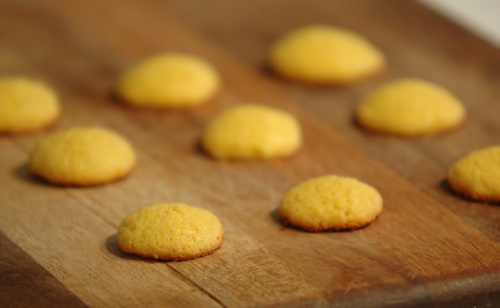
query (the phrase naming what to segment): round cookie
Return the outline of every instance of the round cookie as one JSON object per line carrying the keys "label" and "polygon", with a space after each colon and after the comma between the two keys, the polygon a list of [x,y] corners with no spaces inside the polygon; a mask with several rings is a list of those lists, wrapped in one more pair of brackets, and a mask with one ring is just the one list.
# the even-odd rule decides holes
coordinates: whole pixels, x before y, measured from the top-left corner
{"label": "round cookie", "polygon": [[220,78],[217,72],[213,66],[205,60],[195,56],[181,53],[167,53],[149,58],[125,71],[118,80],[116,87],[116,93],[125,103],[136,106],[143,107],[156,107],[179,108],[197,105],[204,103],[215,94],[220,86]]}
{"label": "round cookie", "polygon": [[356,111],[356,119],[360,125],[368,129],[380,132],[408,137],[436,133],[451,129],[462,123],[465,117],[465,107],[447,90],[429,82],[417,79],[402,79],[382,86],[374,91],[359,104]]}
{"label": "round cookie", "polygon": [[336,27],[314,25],[298,29],[289,33],[277,41],[271,48],[268,61],[271,67],[277,74],[289,79],[315,84],[346,84],[353,83],[379,72],[385,65],[385,59],[382,53],[362,36],[351,31]]}
{"label": "round cookie", "polygon": [[459,194],[471,199],[479,201],[500,202],[500,146],[493,146],[474,151],[459,160],[450,168],[448,176],[448,181],[451,187]]}
{"label": "round cookie", "polygon": [[284,196],[278,209],[278,213],[280,217],[285,223],[293,225],[306,230],[315,232],[329,230],[335,230],[354,229],[362,227],[370,223],[381,213],[383,206],[382,198],[376,189],[354,178],[344,177],[330,175],[316,178],[309,180],[298,185],[289,190]]}
{"label": "round cookie", "polygon": [[98,127],[77,127],[51,134],[40,141],[32,151],[29,158],[29,168],[35,174],[53,183],[65,185],[87,186],[101,184],[122,178],[129,174],[135,165],[136,157],[134,150],[126,139],[111,130]]}
{"label": "round cookie", "polygon": [[60,105],[57,97],[53,90],[42,82],[32,79],[21,77],[4,77],[0,79],[0,133],[14,133],[32,131],[43,128],[53,123],[59,117],[60,111]]}
{"label": "round cookie", "polygon": [[302,137],[300,125],[296,119],[290,114],[280,110],[262,105],[252,104],[245,104],[228,108],[210,122],[206,128],[202,138],[202,145],[205,150],[215,158],[220,159],[266,159],[287,156],[297,151],[301,144]]}
{"label": "round cookie", "polygon": [[163,203],[149,206],[127,216],[118,227],[117,236],[117,243],[122,251],[150,258],[178,261],[191,259],[207,255],[220,248],[223,237],[223,228],[217,217],[208,211],[197,207],[181,203],[175,203],[167,204]]}

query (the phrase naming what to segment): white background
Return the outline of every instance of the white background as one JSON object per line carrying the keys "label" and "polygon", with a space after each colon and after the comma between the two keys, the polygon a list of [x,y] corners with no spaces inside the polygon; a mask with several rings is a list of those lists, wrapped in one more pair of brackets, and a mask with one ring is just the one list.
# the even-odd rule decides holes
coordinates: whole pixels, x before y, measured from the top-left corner
{"label": "white background", "polygon": [[500,0],[420,0],[420,2],[444,15],[450,19],[466,28],[500,48]]}

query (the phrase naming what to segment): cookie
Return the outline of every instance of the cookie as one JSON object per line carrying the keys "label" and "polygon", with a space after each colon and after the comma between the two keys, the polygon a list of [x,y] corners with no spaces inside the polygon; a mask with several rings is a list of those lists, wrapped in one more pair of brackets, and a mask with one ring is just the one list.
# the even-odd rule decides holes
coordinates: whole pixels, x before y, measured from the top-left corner
{"label": "cookie", "polygon": [[125,217],[118,227],[117,236],[117,243],[122,251],[150,258],[175,261],[186,260],[200,257],[210,254],[221,247],[223,236],[223,228],[217,217],[207,210],[182,203],[163,203],[146,207]]}
{"label": "cookie", "polygon": [[271,69],[279,75],[289,79],[300,81],[312,84],[348,84],[353,83],[379,72],[385,65],[385,59],[383,55],[378,49],[362,36],[349,30],[331,26],[314,25],[301,28],[293,31],[278,40],[271,48],[268,61]]}
{"label": "cookie", "polygon": [[0,133],[15,133],[33,131],[46,127],[56,121],[60,113],[60,104],[57,96],[54,91],[50,87],[38,80],[22,77],[4,77],[0,79]]}
{"label": "cookie", "polygon": [[253,104],[245,104],[232,107],[225,110],[211,121],[206,128],[202,138],[202,146],[209,154],[218,159],[240,159],[244,160],[259,159],[268,159],[278,157],[288,156],[297,151],[301,144],[302,137],[300,125],[294,116],[284,111],[263,105]]}
{"label": "cookie", "polygon": [[216,93],[220,86],[221,81],[217,71],[212,65],[203,59],[192,55],[177,53],[167,53],[149,58],[125,71],[119,79],[116,86],[116,94],[123,101],[128,104],[141,107],[154,107],[177,108],[188,107],[205,103]]}
{"label": "cookie", "polygon": [[473,200],[489,202],[500,202],[500,146],[493,146],[474,151],[459,160],[450,168],[448,176],[448,183],[457,193]]}
{"label": "cookie", "polygon": [[135,165],[136,157],[134,150],[126,139],[111,130],[98,127],[77,127],[51,134],[40,141],[32,151],[29,158],[29,167],[32,172],[52,183],[64,185],[86,186],[107,183],[122,178],[129,174]]}
{"label": "cookie", "polygon": [[417,79],[402,79],[382,86],[374,91],[359,104],[356,111],[357,122],[364,128],[384,133],[409,137],[442,132],[456,127],[463,122],[466,112],[464,106],[454,95],[444,88],[426,81]]}
{"label": "cookie", "polygon": [[309,180],[298,185],[289,190],[284,196],[278,210],[278,215],[285,224],[289,224],[313,232],[331,230],[337,230],[354,229],[362,227],[370,223],[381,213],[383,206],[382,198],[378,191],[372,187],[354,178],[329,175]]}

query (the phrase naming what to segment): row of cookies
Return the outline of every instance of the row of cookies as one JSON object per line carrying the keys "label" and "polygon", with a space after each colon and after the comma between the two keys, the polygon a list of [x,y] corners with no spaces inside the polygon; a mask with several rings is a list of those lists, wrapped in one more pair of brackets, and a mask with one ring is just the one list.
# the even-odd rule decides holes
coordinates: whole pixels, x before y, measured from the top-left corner
{"label": "row of cookies", "polygon": [[[330,26],[313,25],[290,32],[277,42],[270,51],[269,62],[274,71],[287,78],[307,83],[335,85],[340,84],[350,84],[373,75],[382,70],[386,64],[384,56],[380,51],[363,37],[351,31]],[[369,130],[399,136],[410,137],[441,133],[458,127],[465,120],[466,111],[462,103],[449,91],[443,87],[424,80],[413,78],[408,78],[390,82],[379,87],[373,91],[358,104],[354,117],[359,125]],[[470,153],[451,167],[448,176],[448,182],[457,193],[473,200],[500,202],[500,146],[490,146]]]}
{"label": "row of cookies", "polygon": [[[377,73],[385,67],[385,59],[382,53],[362,37],[350,31],[332,27],[311,26],[294,31],[280,39],[271,49],[269,56],[269,66],[278,74],[286,78],[314,84],[338,84],[352,83]],[[406,79],[384,85],[371,94],[359,104],[355,117],[362,126],[377,131],[409,136],[434,133],[453,128],[460,124],[465,117],[465,110],[461,103],[446,89],[422,80]],[[220,88],[221,79],[215,68],[208,62],[198,57],[176,53],[170,53],[147,59],[126,71],[118,80],[115,93],[124,102],[135,106],[148,107],[183,108],[204,103]],[[0,131],[13,132],[35,129],[53,122],[60,112],[54,93],[41,83],[19,78],[17,80],[3,81],[2,88],[7,100],[14,101],[18,100],[17,104],[3,104],[3,117],[0,123]],[[39,110],[20,104],[39,96]],[[23,93],[23,99],[16,93]]]}
{"label": "row of cookies", "polygon": [[[119,179],[130,173],[136,162],[135,150],[124,137],[108,129],[97,127],[75,127],[53,133],[40,140],[30,154],[29,161],[30,170],[35,174],[54,184],[84,186],[101,184]],[[119,226],[117,234],[118,245],[123,251],[147,257],[174,260],[185,260],[208,254],[221,246],[223,231],[220,221],[211,213],[203,209],[184,204],[174,203],[149,206],[127,216]],[[291,115],[283,111],[261,105],[244,104],[224,111],[209,123],[202,138],[204,147],[213,157],[220,159],[236,158],[241,159],[263,159],[289,155],[298,150],[302,142],[301,128],[297,120]],[[382,198],[374,189],[353,179],[330,176],[308,182],[294,188],[284,197],[280,210],[280,214],[285,222],[313,231],[333,229],[358,228],[372,221],[382,210]],[[336,203],[334,209],[322,209],[321,198],[311,194],[310,186],[327,187],[338,192],[338,196],[332,196],[331,201]],[[21,78],[15,78],[5,81],[24,84],[23,92],[30,93],[30,86],[49,88],[39,82]],[[352,202],[357,195],[366,193],[368,189],[375,200],[371,203]],[[296,210],[302,206],[299,199],[311,199],[311,207],[304,207],[306,212]],[[52,91],[46,91],[55,103],[56,95]],[[324,212],[320,217],[315,214],[318,210]]]}
{"label": "row of cookies", "polygon": [[[128,174],[135,164],[135,154],[129,143],[121,136],[102,128],[74,128],[47,137],[39,143],[30,156],[30,169],[36,174],[54,183],[78,185],[94,185],[118,179]],[[281,75],[294,79],[304,78],[300,70],[306,67],[308,82],[316,82],[311,76],[321,76],[321,82],[352,82],[374,73],[383,66],[383,56],[362,38],[348,31],[321,27],[310,27],[290,34],[276,44],[271,53],[271,66]],[[202,138],[203,147],[214,157],[221,159],[262,159],[289,155],[298,150],[301,144],[300,125],[293,116],[285,112],[261,105],[239,105],[224,111],[209,123]],[[172,53],[150,58],[126,71],[118,80],[116,92],[124,102],[138,106],[175,108],[196,105],[204,102],[216,92],[221,82],[216,70],[207,62],[194,56]],[[354,179],[331,176],[326,176],[303,183],[292,189],[284,197],[278,211],[283,221],[311,231],[357,228],[367,224],[377,217],[382,209],[382,198],[373,188]],[[400,134],[411,135],[429,132],[422,129],[415,114],[423,113],[428,120],[426,126],[431,132],[452,127],[463,119],[464,110],[454,97],[443,89],[422,81],[406,80],[380,88],[358,108],[358,120],[363,126],[382,131],[388,126],[387,132],[398,133],[389,129],[405,127],[415,119],[413,127]],[[137,247],[136,242],[148,245],[149,239],[138,239],[131,236],[129,224],[136,230],[137,224],[123,221],[118,233],[119,246],[125,251],[157,258],[184,259],[198,256],[204,253],[187,253],[175,256],[153,249],[151,253],[143,253],[145,248]],[[27,86],[45,89],[33,97],[49,97],[38,101],[47,101],[54,106],[52,114],[41,127],[48,124],[56,118],[59,110],[54,94],[40,83],[19,78],[13,82],[17,86],[9,86],[9,80],[3,80],[7,101],[29,101],[24,98],[17,98],[13,88]],[[319,65],[321,73],[308,62],[322,57],[322,51],[336,48],[342,50],[340,60],[354,59],[354,65],[343,66],[332,60],[332,69],[323,63]],[[178,208],[186,205],[169,204],[151,207],[166,219],[180,212]],[[222,227],[213,228],[213,240],[205,254],[219,247],[222,239]],[[303,36],[310,47],[322,42],[324,48],[304,48]],[[169,237],[177,231],[184,235],[182,228],[175,228],[164,236]],[[414,98],[408,113],[405,104],[408,97]],[[150,237],[158,239],[157,232],[153,226]],[[345,73],[356,64],[357,73]],[[184,226],[189,226],[190,214],[186,214]],[[179,239],[181,247],[193,241]],[[395,124],[386,124],[395,118],[400,121]],[[333,73],[336,67],[341,67],[340,73]],[[110,160],[103,159],[108,153],[112,155]],[[145,215],[146,225],[152,214]],[[31,93],[29,89],[23,89],[21,93]],[[360,63],[366,63],[365,69],[361,69]],[[297,67],[287,70],[294,62]],[[314,55],[307,54],[311,50],[316,50]],[[422,102],[429,102],[428,106],[421,106]],[[23,110],[18,107],[11,107],[12,110]],[[291,47],[286,47],[291,39]],[[306,56],[300,61],[303,52]],[[359,56],[358,61],[352,54]],[[291,49],[292,55],[286,54]]]}

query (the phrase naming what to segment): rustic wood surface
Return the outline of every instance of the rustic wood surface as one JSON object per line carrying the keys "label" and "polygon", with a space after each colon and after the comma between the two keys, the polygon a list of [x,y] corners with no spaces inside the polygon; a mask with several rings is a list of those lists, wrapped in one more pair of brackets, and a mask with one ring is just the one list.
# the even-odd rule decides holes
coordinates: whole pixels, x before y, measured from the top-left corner
{"label": "rustic wood surface", "polygon": [[[0,138],[0,304],[26,306],[246,306],[263,305],[412,306],[416,305],[493,306],[500,302],[500,216],[498,206],[467,201],[455,196],[446,185],[446,171],[455,160],[474,149],[500,143],[500,53],[497,49],[413,1],[336,1],[324,0],[302,1],[126,1],[0,0],[0,75],[19,74],[41,78],[58,90],[64,110],[58,123],[46,131]],[[316,88],[283,82],[267,72],[264,63],[268,46],[285,31],[310,23],[325,23],[347,27],[364,34],[384,51],[388,58],[388,70],[374,78],[349,87]],[[50,132],[72,126],[95,124],[109,127],[125,135],[136,147],[139,159],[137,168],[127,179],[108,185],[86,188],[52,186],[32,176],[26,166],[28,154],[38,140]],[[407,76],[416,76],[440,83],[455,93],[468,108],[468,120],[456,131],[436,136],[406,139],[367,133],[352,123],[353,109],[361,97],[385,81]],[[180,201],[207,208],[219,217],[226,231],[222,248],[210,256],[185,262],[157,262],[122,254],[115,244],[116,227],[124,216],[150,203]],[[183,51],[199,54],[215,64],[224,79],[224,88],[210,104],[184,111],[156,111],[127,108],[114,100],[111,90],[118,75],[128,66],[148,56],[166,51]],[[206,156],[197,146],[205,124],[224,107],[248,101],[261,102],[284,109],[296,115],[303,126],[305,145],[294,157],[264,162],[218,162]],[[303,180],[330,173],[353,176],[373,185],[384,195],[384,213],[369,227],[351,232],[309,233],[282,227],[274,212],[284,191]]]}

